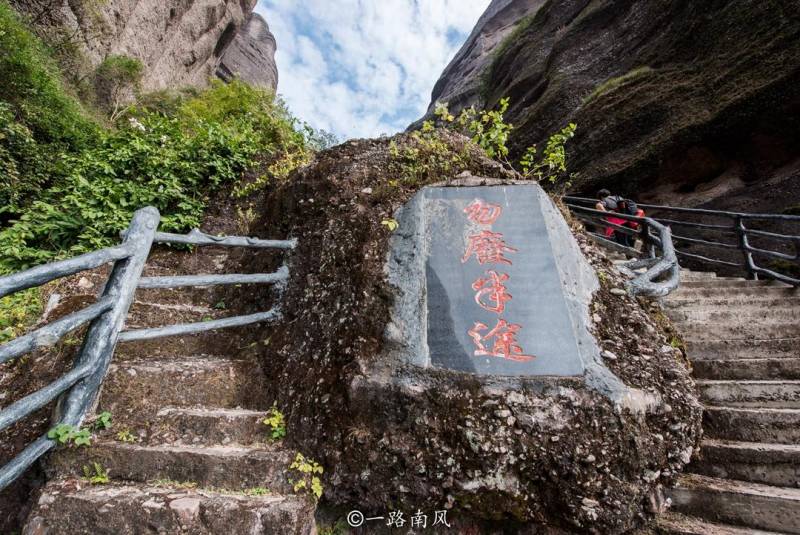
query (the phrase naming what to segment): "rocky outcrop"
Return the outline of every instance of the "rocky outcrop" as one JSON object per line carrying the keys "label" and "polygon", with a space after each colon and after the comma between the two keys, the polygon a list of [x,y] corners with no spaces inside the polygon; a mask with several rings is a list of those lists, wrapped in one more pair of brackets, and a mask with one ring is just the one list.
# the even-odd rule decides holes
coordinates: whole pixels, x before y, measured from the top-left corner
{"label": "rocky outcrop", "polygon": [[[148,91],[188,86],[203,87],[214,76],[223,57],[231,45],[248,48],[248,54],[234,53],[236,69],[243,79],[274,89],[277,76],[274,61],[275,42],[262,19],[252,15],[257,0],[111,0],[104,2],[92,2],[84,0],[41,0],[32,2],[12,1],[14,7],[32,16],[37,25],[59,29],[85,56],[82,68],[89,73],[109,55],[125,55],[141,60],[145,66],[141,89]],[[246,35],[238,36],[244,26]]]}
{"label": "rocky outcrop", "polygon": [[797,121],[800,104],[800,21],[796,1],[774,0],[762,2],[695,2],[688,0],[617,2],[610,0],[493,0],[475,30],[435,86],[431,101],[450,101],[454,109],[474,103],[491,108],[504,96],[511,97],[507,120],[517,126],[511,138],[513,156],[572,121],[579,126],[569,154],[572,169],[581,175],[573,182],[576,189],[591,191],[602,184],[646,200],[696,205],[713,201],[729,208],[758,209],[764,189],[777,193],[767,209],[777,211],[797,204],[800,197],[800,138]]}
{"label": "rocky outcrop", "polygon": [[[449,511],[452,523],[464,532],[555,533],[557,529],[580,532],[622,533],[664,504],[658,486],[683,468],[699,438],[700,411],[687,370],[663,331],[637,300],[625,295],[620,276],[580,232],[576,241],[558,210],[538,186],[488,178],[512,178],[463,137],[444,130],[435,140],[446,167],[425,179],[403,175],[398,164],[429,146],[430,139],[409,134],[375,140],[352,141],[325,151],[270,194],[259,235],[296,237],[299,243],[288,259],[293,276],[282,297],[284,318],[269,329],[269,338],[261,345],[269,395],[287,414],[287,438],[325,466],[325,498],[371,517],[422,510],[432,523],[435,511]],[[461,207],[488,190],[499,198],[531,199],[530,210],[517,220],[522,228],[532,222],[549,240],[519,241],[554,261],[523,265],[536,274],[532,286],[510,290],[517,303],[535,303],[537,320],[519,320],[534,332],[548,327],[552,332],[519,343],[534,355],[529,363],[566,362],[579,347],[583,368],[524,373],[478,357],[474,344],[464,345],[464,319],[485,320],[452,313],[462,302],[477,308],[471,292],[445,292],[446,280],[473,280],[462,269],[466,235]],[[437,250],[456,263],[435,264],[431,251]],[[262,272],[271,262],[265,257],[247,268]],[[441,187],[418,190],[429,180],[442,181]],[[553,335],[556,323],[567,328]],[[419,170],[422,159],[410,159]],[[515,212],[506,205],[503,217]],[[538,343],[554,346],[535,350]]]}
{"label": "rocky outcrop", "polygon": [[245,80],[255,85],[276,90],[278,81],[278,73],[275,61],[276,41],[266,21],[258,13],[252,13],[248,19],[244,27],[239,31],[231,44],[225,51],[217,67],[216,75],[225,81],[229,81],[235,77]]}

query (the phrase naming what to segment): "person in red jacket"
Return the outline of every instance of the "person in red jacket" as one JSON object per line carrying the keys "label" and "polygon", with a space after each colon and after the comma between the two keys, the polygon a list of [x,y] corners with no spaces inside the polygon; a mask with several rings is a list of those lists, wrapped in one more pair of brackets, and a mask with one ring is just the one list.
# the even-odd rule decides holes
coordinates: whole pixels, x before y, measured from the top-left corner
{"label": "person in red jacket", "polygon": [[[644,211],[638,208],[635,202],[620,196],[612,196],[608,189],[601,189],[597,194],[598,201],[594,207],[598,210],[619,213],[629,215],[635,215],[639,217],[644,217]],[[620,244],[629,247],[634,247],[635,243],[635,237],[626,233],[618,231],[613,227],[606,227],[605,232],[606,238],[611,239]],[[622,218],[610,216],[605,219],[610,223],[621,226],[626,226],[636,231],[639,227],[639,222],[631,221]]]}

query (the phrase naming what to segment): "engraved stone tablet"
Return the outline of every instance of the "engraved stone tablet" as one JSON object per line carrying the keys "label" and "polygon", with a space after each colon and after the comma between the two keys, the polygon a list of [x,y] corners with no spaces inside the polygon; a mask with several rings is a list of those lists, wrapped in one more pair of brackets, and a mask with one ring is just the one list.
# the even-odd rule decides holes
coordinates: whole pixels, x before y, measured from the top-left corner
{"label": "engraved stone tablet", "polygon": [[572,318],[569,312],[554,252],[556,237],[549,232],[546,218],[555,214],[543,212],[540,196],[546,195],[538,186],[512,185],[483,187],[439,187],[426,189],[424,195],[425,232],[428,242],[425,264],[427,292],[427,337],[431,366],[486,375],[541,376],[580,376],[584,371]]}

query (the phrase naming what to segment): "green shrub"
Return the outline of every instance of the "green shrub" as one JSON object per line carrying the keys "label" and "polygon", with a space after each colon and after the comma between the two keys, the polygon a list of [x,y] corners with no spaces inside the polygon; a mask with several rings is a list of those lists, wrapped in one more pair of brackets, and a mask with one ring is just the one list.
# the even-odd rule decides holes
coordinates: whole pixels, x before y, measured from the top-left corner
{"label": "green shrub", "polygon": [[124,109],[125,103],[132,101],[138,92],[140,83],[144,72],[144,65],[137,59],[122,55],[110,55],[96,68],[94,81],[95,92],[99,101],[98,103],[107,113],[111,121],[115,121]]}
{"label": "green shrub", "polygon": [[71,149],[84,147],[94,141],[98,128],[86,115],[79,102],[65,92],[59,71],[48,50],[24,25],[17,14],[4,0],[0,0],[0,100],[7,103],[15,117],[31,131],[38,143],[60,143]]}
{"label": "green shrub", "polygon": [[309,156],[304,133],[296,129],[296,122],[272,94],[237,81],[227,85],[219,83],[180,104],[172,116],[142,108],[134,109],[119,121],[117,129],[104,134],[96,145],[66,159],[66,178],[45,192],[8,226],[0,231],[0,272],[16,270],[62,257],[90,251],[116,242],[120,231],[126,228],[134,211],[144,205],[153,205],[162,213],[162,230],[182,232],[199,225],[209,192],[224,184],[237,184],[245,170],[254,164],[256,157],[269,156],[274,162],[268,171],[283,176],[288,173],[288,162],[295,166]]}
{"label": "green shrub", "polygon": [[65,170],[62,154],[74,154],[95,142],[99,132],[97,125],[90,120],[77,100],[65,92],[59,72],[47,49],[25,26],[5,1],[0,0],[0,88],[0,221],[18,214],[48,187],[64,178]]}
{"label": "green shrub", "polygon": [[[567,162],[565,145],[574,135],[578,125],[570,123],[560,131],[551,135],[540,157],[536,145],[528,146],[517,165],[508,160],[509,151],[507,144],[513,125],[506,123],[503,116],[509,105],[509,99],[506,97],[499,100],[498,110],[478,110],[473,106],[462,110],[457,118],[449,112],[447,103],[436,102],[435,113],[438,124],[471,137],[472,142],[481,147],[488,156],[519,172],[523,177],[554,183],[567,176]],[[425,120],[420,131],[424,134],[434,130],[434,122]]]}

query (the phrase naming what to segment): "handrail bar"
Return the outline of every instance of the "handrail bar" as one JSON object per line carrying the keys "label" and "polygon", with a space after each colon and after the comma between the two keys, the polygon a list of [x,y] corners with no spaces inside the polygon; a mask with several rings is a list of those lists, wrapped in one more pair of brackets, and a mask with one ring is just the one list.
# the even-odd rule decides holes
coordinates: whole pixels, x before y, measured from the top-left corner
{"label": "handrail bar", "polygon": [[[739,264],[677,250],[680,256],[720,265],[735,267],[743,270],[751,276],[756,278],[761,275],[800,287],[800,277],[796,278],[756,264],[754,254],[799,263],[795,267],[800,271],[800,236],[750,228],[745,223],[749,221],[763,221],[800,223],[800,215],[745,213],[704,209],[663,206],[638,203],[640,207],[653,210],[728,218],[732,219],[733,226],[684,221],[656,217],[652,219],[663,224],[703,230],[735,234],[737,238],[737,245],[705,239],[705,233],[699,232],[697,237],[674,235],[673,239],[678,242],[740,251],[743,257],[743,262]],[[585,197],[565,196],[562,201],[575,212],[586,213],[607,213],[603,211],[592,210],[575,202],[592,206],[598,201]],[[770,250],[763,247],[756,247],[750,244],[750,238],[760,238],[783,240],[783,244],[771,244],[776,250]],[[630,233],[619,228],[612,223],[606,221],[600,224],[617,232]],[[627,214],[612,212],[614,218],[632,220]],[[794,255],[784,250],[792,245],[795,250]]]}
{"label": "handrail bar", "polygon": [[87,362],[74,368],[45,387],[38,390],[7,406],[0,414],[0,430],[4,429],[42,407],[53,400],[62,393],[95,371],[96,364],[92,362]]}
{"label": "handrail bar", "polygon": [[0,364],[10,360],[18,356],[40,348],[53,346],[66,334],[87,322],[92,320],[113,307],[115,301],[109,297],[105,297],[86,307],[63,317],[34,331],[10,341],[0,347]]}
{"label": "handrail bar", "polygon": [[[639,224],[639,230],[633,232],[641,236],[648,249],[652,250],[653,245],[657,245],[661,250],[661,258],[656,260],[644,273],[638,274],[634,273],[632,269],[628,269],[628,275],[633,277],[628,286],[632,294],[655,296],[662,296],[666,295],[678,287],[680,275],[678,262],[669,227],[663,225],[651,218],[609,212],[572,204],[565,202],[566,206],[570,208],[578,216],[596,223],[599,218],[599,224],[613,228],[625,228],[605,220],[610,216]],[[654,229],[658,235],[657,241],[650,233],[650,229]],[[665,280],[659,280],[666,274],[668,275]],[[635,255],[642,254],[633,249]],[[640,260],[634,260],[634,264],[639,264]]]}
{"label": "handrail bar", "polygon": [[[267,240],[238,236],[211,236],[196,229],[184,235],[156,232],[161,217],[154,207],[145,207],[135,212],[127,231],[121,233],[123,244],[33,268],[0,279],[0,296],[40,285],[55,279],[114,262],[101,295],[95,303],[36,329],[0,346],[0,364],[39,347],[52,346],[67,333],[89,321],[89,325],[72,369],[48,385],[0,410],[0,430],[10,426],[61,396],[53,419],[54,423],[78,426],[90,410],[105,377],[117,342],[193,333],[222,328],[276,320],[281,317],[279,304],[268,311],[202,322],[128,331],[122,330],[137,288],[163,288],[258,283],[277,283],[281,289],[289,274],[288,267],[284,266],[271,273],[142,277],[144,266],[154,243],[166,243],[288,249],[296,248],[297,240]],[[22,474],[34,462],[57,443],[45,435],[33,442],[0,469],[0,491]]]}
{"label": "handrail bar", "polygon": [[728,244],[720,242],[709,241],[695,238],[691,238],[673,234],[672,236],[673,240],[682,241],[690,243],[700,244],[705,245],[716,247],[731,249],[738,249],[740,248],[738,244]]}
{"label": "handrail bar", "polygon": [[107,248],[59,261],[34,267],[17,273],[0,277],[0,297],[22,290],[42,285],[55,279],[71,275],[89,269],[93,269],[109,262],[121,260],[129,257],[132,251],[130,245],[124,243],[117,246]]}
{"label": "handrail bar", "polygon": [[267,311],[248,315],[236,316],[214,320],[199,322],[179,324],[156,328],[140,329],[120,332],[119,340],[123,342],[136,341],[156,338],[177,335],[190,334],[223,328],[243,326],[249,324],[276,320],[280,318],[280,313],[274,308]]}
{"label": "handrail bar", "polygon": [[186,234],[180,234],[161,232],[156,232],[154,240],[155,242],[167,244],[184,244],[202,246],[233,246],[238,247],[261,248],[295,249],[297,243],[297,239],[283,240],[268,240],[252,237],[230,236],[217,236],[201,232],[199,229],[194,229]]}
{"label": "handrail bar", "polygon": [[670,225],[674,225],[706,229],[715,231],[736,233],[737,231],[736,226],[720,225],[704,224],[691,222],[687,222],[657,217],[652,218],[663,224]]}
{"label": "handrail bar", "polygon": [[761,255],[765,256],[769,256],[785,260],[795,261],[800,260],[800,253],[793,255],[768,250],[755,247],[748,245],[743,248],[744,250],[752,253]]}
{"label": "handrail bar", "polygon": [[741,264],[726,261],[707,257],[700,255],[677,250],[676,253],[679,256],[683,256],[696,259],[702,261],[739,268],[741,268]]}
{"label": "handrail bar", "polygon": [[274,283],[288,279],[288,269],[284,266],[274,273],[254,274],[199,275],[177,276],[143,277],[139,280],[138,288],[146,289],[161,288],[171,288],[193,286],[230,285],[241,284]]}
{"label": "handrail bar", "polygon": [[[676,207],[661,205],[646,204],[637,202],[637,205],[643,208],[678,212],[681,213],[693,213],[706,215],[721,216],[736,218],[763,219],[782,220],[795,221],[800,222],[800,216],[785,214],[776,214],[756,213],[736,212],[720,210],[694,208]],[[589,202],[596,204],[599,200],[590,198],[573,196],[563,196],[564,202]]]}

